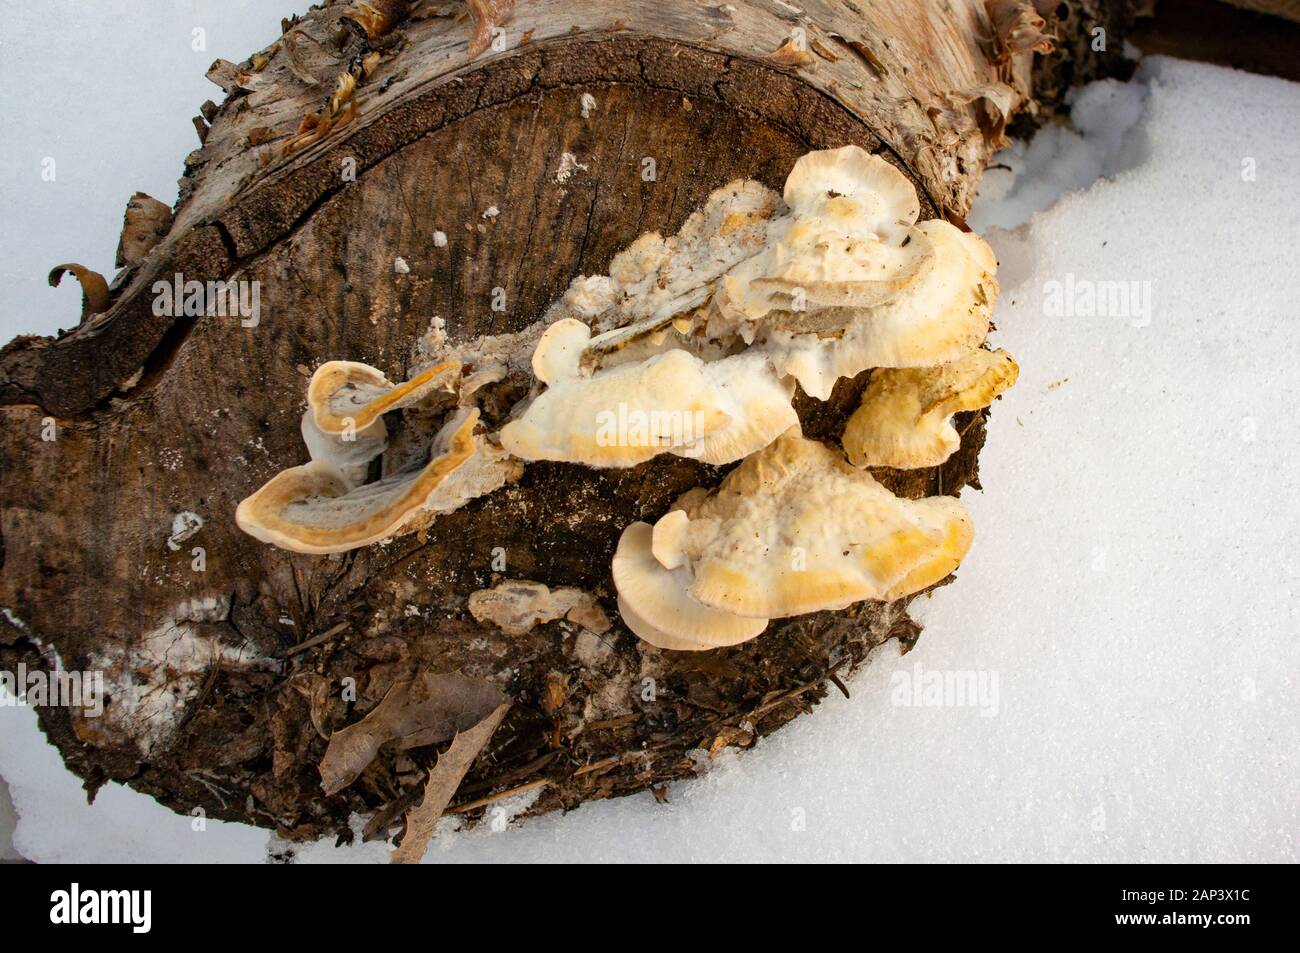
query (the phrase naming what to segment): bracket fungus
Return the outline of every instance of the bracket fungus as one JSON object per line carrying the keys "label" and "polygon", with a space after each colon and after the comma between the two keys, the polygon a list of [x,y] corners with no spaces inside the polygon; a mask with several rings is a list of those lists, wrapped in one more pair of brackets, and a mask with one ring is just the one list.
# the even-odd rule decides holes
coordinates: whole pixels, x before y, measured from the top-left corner
{"label": "bracket fungus", "polygon": [[[437,320],[416,353],[422,372],[397,385],[369,365],[333,360],[312,377],[302,429],[314,462],[285,471],[239,506],[239,525],[260,538],[301,552],[335,553],[424,527],[436,515],[517,479],[526,461],[560,461],[600,468],[629,468],[665,452],[719,465],[742,461],[717,488],[688,491],[657,523],[635,522],[624,529],[611,564],[622,622],[645,642],[669,650],[702,650],[744,642],[764,632],[769,620],[905,597],[940,582],[957,567],[972,542],[970,517],[956,498],[900,499],[859,466],[936,466],[961,442],[950,423],[952,413],[985,406],[1015,380],[1016,366],[1006,353],[982,350],[997,289],[995,258],[984,241],[943,221],[917,222],[920,206],[913,183],[893,165],[854,146],[806,154],[794,164],[781,197],[756,181],[736,181],[714,191],[673,237],[647,232],[612,258],[607,275],[578,276],[542,320],[520,331],[453,347]],[[809,396],[826,401],[837,381],[871,370],[874,376],[843,440],[852,464],[836,449],[803,436],[793,403],[796,381]],[[404,409],[407,414],[448,414],[426,463],[365,483],[375,456],[393,457],[382,415]],[[470,612],[487,619],[506,605],[508,630],[562,614],[540,582],[475,593]],[[478,393],[512,394],[490,419],[501,424],[496,434],[475,433]]]}
{"label": "bracket fungus", "polygon": [[321,365],[313,375],[308,388],[308,402],[317,426],[326,433],[358,432],[365,430],[385,413],[411,406],[426,400],[438,390],[450,397],[463,369],[458,361],[451,360],[434,365],[399,385],[392,384],[380,371],[366,364],[347,361],[331,361]]}
{"label": "bracket fungus", "polygon": [[984,408],[1017,381],[1018,366],[1007,351],[976,349],[957,361],[932,367],[895,369],[883,368],[874,372],[860,405],[847,423],[842,442],[850,462],[857,467],[880,466],[907,469],[938,466],[948,459],[960,445],[960,436],[951,423],[954,413]]}
{"label": "bracket fungus", "polygon": [[[708,364],[684,349],[670,349],[634,364],[623,364],[582,377],[578,370],[581,355],[567,351],[563,358],[551,353],[559,347],[554,324],[545,333],[533,360],[540,380],[552,375],[548,388],[535,398],[519,418],[508,423],[501,431],[502,446],[521,459],[577,462],[596,467],[631,467],[665,451],[718,464],[732,462],[764,446],[799,420],[791,404],[792,386],[781,382],[761,355],[742,354]],[[565,334],[565,347],[571,349],[574,341]]]}
{"label": "bracket fungus", "polygon": [[324,363],[311,378],[301,431],[312,462],[282,471],[237,507],[236,520],[241,529],[258,539],[292,551],[317,554],[342,552],[424,529],[437,517],[518,479],[523,469],[485,435],[477,432],[481,412],[474,406],[455,406],[433,436],[426,460],[366,483],[372,462],[390,448],[383,414],[400,410],[431,412],[445,409],[445,404],[471,400],[476,387],[459,360],[437,362],[401,384],[393,384],[378,370],[362,363],[337,361]]}
{"label": "bracket fungus", "polygon": [[954,570],[968,550],[974,533],[963,504],[949,496],[912,500],[897,498],[865,472],[852,468],[832,447],[790,433],[746,460],[713,493],[692,489],[657,524],[635,523],[626,529],[614,559],[613,574],[626,622],[643,639],[662,648],[707,650],[759,635],[770,619],[843,608],[864,600],[891,601],[932,586]]}
{"label": "bracket fungus", "polygon": [[378,542],[415,529],[411,524],[421,510],[436,506],[436,493],[452,473],[469,461],[476,449],[473,430],[478,418],[477,409],[458,414],[438,435],[429,462],[422,468],[357,487],[330,460],[318,460],[283,471],[238,506],[236,520],[240,528],[259,539],[298,552],[322,554],[345,551]]}

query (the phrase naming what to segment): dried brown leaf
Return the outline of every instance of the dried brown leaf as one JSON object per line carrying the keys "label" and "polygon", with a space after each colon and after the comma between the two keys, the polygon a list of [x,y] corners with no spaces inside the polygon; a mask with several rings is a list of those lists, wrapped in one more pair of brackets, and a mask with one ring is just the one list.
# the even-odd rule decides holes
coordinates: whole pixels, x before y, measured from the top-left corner
{"label": "dried brown leaf", "polygon": [[383,744],[395,742],[399,750],[440,743],[475,725],[505,699],[500,691],[488,682],[455,674],[419,673],[394,684],[377,706],[360,721],[333,733],[319,767],[324,792],[330,796],[351,784],[374,759]]}
{"label": "dried brown leaf", "polygon": [[510,707],[509,703],[502,703],[471,728],[457,735],[449,749],[441,756],[429,775],[422,801],[408,812],[403,840],[390,856],[390,863],[403,864],[417,864],[423,856],[438,822],[475,759],[491,738]]}

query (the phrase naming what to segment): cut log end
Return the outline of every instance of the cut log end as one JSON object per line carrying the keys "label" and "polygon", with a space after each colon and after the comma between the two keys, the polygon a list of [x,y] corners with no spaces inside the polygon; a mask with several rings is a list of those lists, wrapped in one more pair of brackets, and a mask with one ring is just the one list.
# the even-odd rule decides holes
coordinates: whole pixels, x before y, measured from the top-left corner
{"label": "cut log end", "polygon": [[[467,25],[423,17],[338,31],[345,4],[331,3],[291,27],[311,42],[384,45],[338,48],[359,64],[355,120],[284,156],[304,114],[325,110],[325,90],[304,84],[302,59],[213,67],[230,98],[218,109],[167,237],[127,257],[140,268],[107,311],[61,342],[15,342],[0,355],[0,467],[0,604],[13,609],[0,628],[0,664],[103,670],[110,694],[102,718],[43,708],[40,723],[90,788],[118,779],[180,811],[274,827],[289,837],[351,836],[350,816],[373,815],[371,834],[392,833],[422,794],[436,746],[387,749],[346,789],[324,797],[318,767],[331,733],[355,721],[415,670],[463,674],[499,685],[512,706],[448,807],[475,815],[503,791],[538,792],[530,813],[646,790],[692,775],[724,746],[747,746],[813,706],[885,640],[916,641],[905,600],[775,621],[758,639],[732,648],[690,654],[652,650],[620,624],[608,566],[620,532],[630,521],[659,517],[684,490],[717,485],[728,470],[673,456],[609,472],[571,464],[531,463],[518,482],[438,519],[422,533],[342,554],[308,557],[261,544],[237,530],[234,508],[276,471],[304,460],[299,425],[307,373],[328,359],[365,361],[404,381],[413,347],[437,318],[453,341],[518,331],[535,322],[576,275],[604,273],[613,254],[646,230],[672,234],[713,189],[741,177],[779,189],[795,158],[809,150],[855,143],[899,166],[918,186],[923,218],[962,213],[1000,129],[987,129],[981,102],[956,96],[935,116],[880,94],[906,79],[913,5],[807,23],[819,45],[843,54],[794,69],[762,58],[790,39],[790,23],[744,2],[723,18],[694,4],[638,5],[612,30],[608,4],[521,3],[508,24],[516,46],[469,61]],[[561,613],[513,634],[469,611],[470,595],[511,579],[577,592]],[[901,496],[954,495],[977,482],[985,410],[958,416],[961,449],[935,470],[877,472],[879,480]],[[258,315],[188,313],[171,280],[236,281],[257,294]],[[828,402],[796,397],[806,435],[836,441],[866,384],[866,374],[838,383]],[[948,64],[953,91],[998,78],[975,34],[953,37],[968,59]],[[835,37],[859,39],[878,32],[884,78]],[[496,423],[527,388],[504,383]],[[936,122],[960,125],[959,139],[935,140]],[[981,6],[969,4],[970,29],[988,28]],[[161,293],[179,299],[173,314],[158,314]],[[41,439],[47,416],[59,416],[54,439]],[[178,644],[189,663],[167,666]]]}

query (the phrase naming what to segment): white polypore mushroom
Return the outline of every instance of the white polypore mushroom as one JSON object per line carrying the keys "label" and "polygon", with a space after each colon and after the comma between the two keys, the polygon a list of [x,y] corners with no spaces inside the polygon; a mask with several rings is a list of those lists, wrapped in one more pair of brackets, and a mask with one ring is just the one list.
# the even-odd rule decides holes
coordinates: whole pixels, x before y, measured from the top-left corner
{"label": "white polypore mushroom", "polygon": [[317,425],[315,412],[309,407],[303,414],[300,430],[312,461],[317,461],[335,466],[347,481],[354,486],[364,483],[368,474],[370,462],[384,453],[388,444],[388,432],[382,418],[377,418],[368,426],[359,432],[327,433]]}
{"label": "white polypore mushroom", "polygon": [[547,327],[537,345],[532,358],[532,369],[537,380],[549,384],[578,375],[580,360],[591,339],[591,331],[588,325],[576,319],[563,319]]}
{"label": "white polypore mushroom", "polygon": [[433,510],[446,508],[438,493],[454,492],[453,474],[474,458],[478,447],[473,431],[478,419],[477,409],[458,412],[436,436],[428,463],[419,469],[394,475],[370,484],[355,487],[333,462],[316,461],[281,472],[237,507],[236,520],[241,529],[260,540],[297,552],[320,554],[347,551],[411,531]]}
{"label": "white polypore mushroom", "polygon": [[439,392],[451,394],[460,378],[462,367],[459,361],[448,360],[428,368],[402,384],[394,384],[379,370],[366,364],[348,361],[331,361],[321,365],[313,375],[308,388],[308,403],[318,429],[326,433],[358,433],[365,430],[385,413],[418,404]]}
{"label": "white polypore mushroom", "polygon": [[684,349],[674,348],[641,361],[583,373],[581,352],[576,349],[587,333],[581,322],[569,318],[547,328],[533,358],[535,372],[549,387],[499,433],[503,446],[520,459],[576,462],[597,467],[632,467],[665,451],[717,464],[735,461],[764,446],[799,421],[791,405],[792,383],[781,381],[762,354],[742,354],[707,363]]}
{"label": "white polypore mushroom", "polygon": [[873,308],[835,310],[834,316],[843,326],[842,333],[806,332],[799,328],[771,328],[760,345],[779,373],[793,375],[808,395],[826,400],[839,377],[852,377],[872,367],[919,367],[954,361],[978,347],[986,338],[997,293],[996,260],[984,240],[940,220],[928,220],[916,226],[933,250],[933,266],[903,293]]}
{"label": "white polypore mushroom", "polygon": [[[681,591],[689,601],[672,605],[703,606],[743,619],[764,620],[844,607],[863,600],[895,600],[938,582],[954,570],[969,548],[973,530],[962,503],[946,496],[912,501],[896,497],[865,472],[854,469],[833,448],[792,434],[784,436],[734,470],[714,494],[690,494],[641,539],[631,540],[653,564],[660,575],[635,577],[634,582],[668,594]],[[659,620],[646,617],[647,597],[638,592],[631,599],[614,573],[620,595],[645,621],[662,630]],[[670,636],[700,639],[681,630],[668,629]]]}
{"label": "white polypore mushroom", "polygon": [[685,591],[690,578],[684,570],[668,570],[657,561],[652,550],[653,527],[642,521],[630,525],[624,530],[612,563],[612,572],[617,589],[619,610],[625,624],[641,639],[662,649],[696,651],[737,644],[754,638],[766,628],[767,620],[741,617],[702,605]]}
{"label": "white polypore mushroom", "polygon": [[769,225],[766,249],[737,266],[724,279],[717,303],[722,312],[754,321],[775,310],[815,310],[826,307],[868,307],[887,301],[920,279],[934,263],[926,237],[913,227],[920,210],[914,186],[896,167],[854,145],[838,149],[810,153],[798,159],[785,184],[785,200],[789,210]]}
{"label": "white polypore mushroom", "polygon": [[886,242],[899,242],[919,216],[920,204],[913,184],[897,167],[857,146],[849,145],[840,148],[807,153],[796,161],[785,182],[783,200],[797,216],[836,219],[843,223],[846,234],[861,238],[874,237]]}
{"label": "white polypore mushroom", "polygon": [[960,436],[951,423],[956,412],[973,410],[988,406],[997,396],[1014,385],[1018,375],[1017,364],[1005,350],[989,351],[978,348],[955,362],[931,367],[875,370],[858,409],[848,420],[842,441],[849,460],[854,466],[884,466],[904,469],[939,466],[960,447]]}
{"label": "white polypore mushroom", "polygon": [[684,350],[671,350],[639,364],[622,365],[587,377],[571,377],[555,380],[528,407],[521,417],[508,423],[499,433],[503,446],[521,459],[577,462],[597,467],[631,467],[674,447],[685,446],[697,437],[693,429],[716,430],[728,423],[727,415],[718,405],[718,396],[703,374],[701,361]]}

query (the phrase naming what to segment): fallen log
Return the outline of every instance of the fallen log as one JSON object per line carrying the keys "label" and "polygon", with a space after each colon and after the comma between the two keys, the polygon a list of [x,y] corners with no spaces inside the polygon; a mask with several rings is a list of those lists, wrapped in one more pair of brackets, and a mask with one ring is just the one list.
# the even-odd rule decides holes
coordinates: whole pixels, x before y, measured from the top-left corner
{"label": "fallen log", "polygon": [[[530,463],[510,485],[442,515],[421,532],[340,553],[310,556],[264,544],[236,526],[235,508],[277,472],[305,459],[300,423],[308,376],[326,360],[361,361],[405,382],[418,344],[435,327],[454,343],[519,332],[537,322],[577,275],[603,273],[614,255],[646,230],[672,234],[715,188],[746,178],[778,190],[797,157],[852,143],[894,165],[914,184],[922,216],[963,224],[982,171],[1012,119],[1054,106],[1034,87],[1036,61],[1055,96],[1063,76],[1052,33],[1069,23],[1071,45],[1089,24],[1020,2],[657,2],[527,0],[521,3],[323,3],[246,62],[212,65],[225,101],[206,107],[171,220],[137,195],[123,271],[91,300],[81,326],[59,339],[18,338],[0,353],[0,592],[2,665],[103,673],[107,704],[99,718],[69,708],[41,708],[41,725],[91,792],[110,779],[128,784],[180,812],[272,826],[288,837],[351,836],[350,815],[371,815],[370,835],[394,832],[450,737],[405,708],[350,784],[326,796],[319,769],[330,740],[430,673],[455,674],[494,685],[511,707],[447,809],[478,813],[513,791],[538,792],[531,813],[663,786],[729,745],[747,747],[813,706],[888,638],[912,645],[920,632],[902,599],[776,620],[755,640],[706,652],[658,652],[621,623],[609,568],[622,529],[635,520],[659,518],[685,490],[717,486],[731,468],[667,454],[621,470],[558,462]],[[877,479],[902,498],[953,495],[977,482],[986,410],[959,413],[960,448],[939,467],[876,471]],[[805,436],[837,442],[870,377],[842,378],[826,401],[795,397]],[[522,621],[479,593],[524,580],[545,587]],[[482,412],[498,426],[531,382],[506,378]],[[1117,69],[1119,53],[1070,63],[1073,80]]]}

